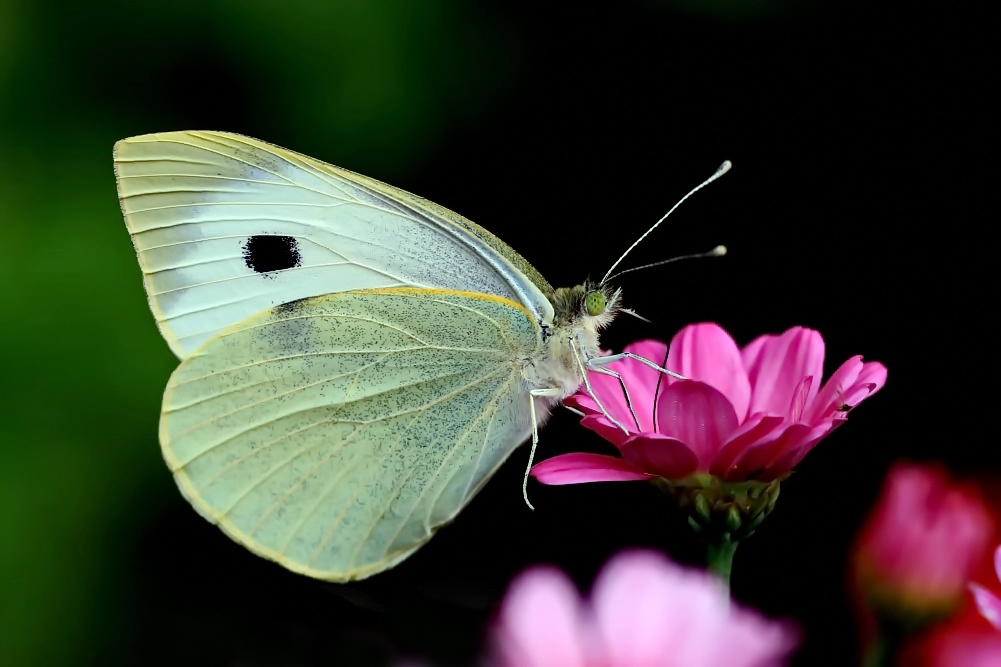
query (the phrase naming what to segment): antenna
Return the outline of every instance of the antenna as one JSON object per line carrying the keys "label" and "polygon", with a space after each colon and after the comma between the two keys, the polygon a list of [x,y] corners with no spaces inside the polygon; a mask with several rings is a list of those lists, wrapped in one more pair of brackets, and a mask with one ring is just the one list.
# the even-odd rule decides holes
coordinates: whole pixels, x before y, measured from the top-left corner
{"label": "antenna", "polygon": [[[643,269],[651,268],[671,263],[679,260],[700,258],[721,257],[727,255],[727,248],[723,245],[718,245],[711,250],[706,252],[679,256],[623,270],[607,278],[602,282],[613,280],[618,277],[625,274]],[[621,312],[625,309],[618,309]]]}
{"label": "antenna", "polygon": [[631,251],[652,232],[686,200],[695,193],[707,185],[716,180],[729,171],[732,166],[731,162],[728,160],[723,162],[714,174],[690,191],[684,196],[661,218],[634,242],[618,259],[611,267],[600,282],[600,284],[604,284],[612,274],[614,270]]}

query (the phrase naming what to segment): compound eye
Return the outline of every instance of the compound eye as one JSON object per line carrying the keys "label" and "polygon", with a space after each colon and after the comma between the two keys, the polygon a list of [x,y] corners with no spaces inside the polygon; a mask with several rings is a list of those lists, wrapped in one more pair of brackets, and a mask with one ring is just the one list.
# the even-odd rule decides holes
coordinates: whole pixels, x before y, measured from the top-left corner
{"label": "compound eye", "polygon": [[592,317],[600,315],[605,312],[606,304],[606,299],[604,294],[600,291],[592,290],[587,293],[585,297],[585,306],[588,313]]}

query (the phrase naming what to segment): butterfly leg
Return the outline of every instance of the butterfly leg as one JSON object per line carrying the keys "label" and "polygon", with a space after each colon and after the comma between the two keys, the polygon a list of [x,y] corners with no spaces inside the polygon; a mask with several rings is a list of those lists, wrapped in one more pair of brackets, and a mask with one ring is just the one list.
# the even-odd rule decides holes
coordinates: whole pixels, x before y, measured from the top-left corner
{"label": "butterfly leg", "polygon": [[530,390],[529,394],[530,412],[532,424],[532,443],[528,463],[523,480],[523,496],[527,505],[531,510],[535,509],[529,500],[527,494],[527,482],[534,459],[539,439],[538,432],[538,422],[535,407],[535,398],[539,397],[552,398],[562,398],[562,391],[558,388],[542,388]]}
{"label": "butterfly leg", "polygon": [[591,369],[595,372],[613,377],[618,381],[623,392],[632,417],[638,431],[642,430],[636,414],[632,400],[627,387],[620,374],[602,366],[597,366]]}
{"label": "butterfly leg", "polygon": [[599,367],[603,367],[613,362],[627,358],[635,360],[648,366],[660,372],[680,380],[689,379],[682,375],[660,366],[654,362],[635,354],[625,352],[606,356],[589,358],[586,363],[589,368],[595,370]]}
{"label": "butterfly leg", "polygon": [[628,435],[629,433],[628,429],[610,414],[593,390],[590,384],[585,364],[590,364],[590,360],[585,362],[576,339],[571,339],[570,344],[571,349],[580,374],[583,379],[583,383],[588,394],[595,402],[597,406],[604,416],[610,420],[614,425]]}

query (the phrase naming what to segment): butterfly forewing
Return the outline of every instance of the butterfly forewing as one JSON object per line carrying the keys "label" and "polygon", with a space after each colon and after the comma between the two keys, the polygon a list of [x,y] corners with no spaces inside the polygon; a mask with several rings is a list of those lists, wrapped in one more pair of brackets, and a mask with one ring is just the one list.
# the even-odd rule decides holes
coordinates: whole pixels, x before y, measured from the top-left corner
{"label": "butterfly forewing", "polygon": [[204,345],[174,372],[164,396],[160,443],[181,490],[201,513],[247,547],[296,571],[335,581],[358,578],[389,568],[428,540],[436,528],[452,519],[517,445],[530,434],[529,396],[522,379],[522,360],[537,356],[542,336],[534,318],[520,305],[501,297],[437,290],[391,289],[351,292],[313,297],[270,309],[231,328]]}
{"label": "butterfly forewing", "polygon": [[391,186],[249,137],[219,132],[172,132],[131,137],[116,144],[115,163],[121,204],[144,274],[147,293],[159,326],[174,352],[183,359],[215,334],[254,314],[296,299],[339,291],[406,286],[473,291],[509,298],[532,309],[545,309],[551,288],[532,267],[504,243],[457,214]]}

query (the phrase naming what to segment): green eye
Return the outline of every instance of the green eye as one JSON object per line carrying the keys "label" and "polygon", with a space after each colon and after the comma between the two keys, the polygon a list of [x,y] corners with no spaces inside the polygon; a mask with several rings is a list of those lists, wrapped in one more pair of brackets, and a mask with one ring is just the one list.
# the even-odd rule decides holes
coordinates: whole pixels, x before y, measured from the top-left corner
{"label": "green eye", "polygon": [[585,303],[587,311],[590,316],[597,316],[601,314],[605,311],[606,301],[604,294],[599,291],[591,291],[586,294]]}

